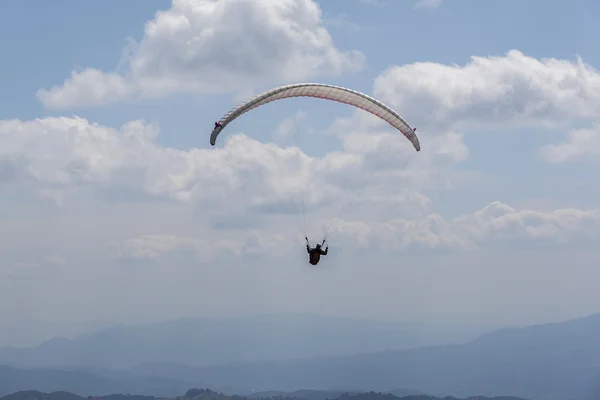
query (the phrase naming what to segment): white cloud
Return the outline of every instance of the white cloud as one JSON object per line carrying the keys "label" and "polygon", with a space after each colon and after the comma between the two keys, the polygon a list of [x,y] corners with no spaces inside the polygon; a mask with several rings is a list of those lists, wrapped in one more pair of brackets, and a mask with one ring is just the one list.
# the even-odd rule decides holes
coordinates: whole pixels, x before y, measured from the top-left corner
{"label": "white cloud", "polygon": [[68,108],[79,105],[88,106],[95,106],[113,102],[123,99],[126,99],[135,93],[134,86],[124,77],[116,73],[106,73],[94,68],[85,68],[82,72],[74,71],[71,74],[71,78],[65,80],[63,86],[55,85],[49,90],[42,89],[37,92],[37,96],[44,105],[50,108],[58,108],[56,109]]}
{"label": "white cloud", "polygon": [[[201,199],[205,201],[220,201],[234,189],[245,190],[247,186],[256,188],[255,194],[263,192],[268,196],[278,189],[267,178],[275,173],[285,173],[308,162],[309,158],[293,148],[283,149],[263,145],[242,135],[231,137],[226,148],[205,150],[193,149],[186,151],[163,147],[154,142],[159,130],[156,126],[139,121],[132,121],[125,124],[118,130],[92,123],[83,118],[52,117],[28,121],[12,120],[0,121],[0,136],[4,143],[0,151],[0,163],[5,169],[4,183],[33,191],[41,196],[51,194],[57,199],[87,188],[102,190],[116,189],[137,196],[141,195],[185,202]],[[295,185],[294,181],[288,179],[288,185]],[[279,163],[274,163],[273,159],[281,159]]]}
{"label": "white cloud", "polygon": [[[90,185],[119,185],[119,177],[134,176],[142,180],[137,184],[151,193],[159,194],[165,191],[165,183],[159,180],[144,180],[144,176],[148,177],[161,161],[159,157],[153,157],[153,163],[146,163],[147,158],[156,150],[153,146],[148,146],[157,133],[156,127],[137,121],[133,121],[123,126],[120,131],[90,123],[85,119],[60,117],[24,121],[16,120],[0,121],[0,134],[5,144],[0,150],[0,161],[9,173],[5,178],[6,184],[17,184],[43,194],[52,194],[60,197],[72,190]],[[180,186],[170,195],[185,196],[184,183],[178,181],[176,176],[167,176],[173,186]],[[165,151],[162,161],[169,163],[169,152]],[[127,185],[131,182],[121,182]]]}
{"label": "white cloud", "polygon": [[[328,237],[332,250],[331,257],[341,258],[356,257],[366,250],[377,252],[377,260],[383,261],[393,254],[408,253],[430,254],[432,250],[457,253],[479,249],[501,249],[510,248],[516,252],[541,246],[552,247],[593,243],[600,238],[600,210],[560,209],[541,211],[526,209],[518,210],[496,201],[473,213],[448,219],[434,212],[423,216],[416,213],[399,218],[390,213],[387,218],[355,219],[356,213],[349,213],[346,218],[333,221]],[[265,225],[259,230],[248,229],[239,231],[229,230],[208,232],[202,227],[202,236],[144,234],[126,239],[119,248],[119,257],[124,260],[131,259],[146,265],[153,262],[173,270],[200,263],[209,266],[216,262],[234,264],[242,260],[249,262],[251,257],[272,266],[291,262],[304,263],[306,255],[302,253],[302,236],[292,234],[293,216],[289,215]],[[374,207],[379,200],[384,207],[393,201],[404,207],[412,203],[423,209],[429,207],[429,199],[417,194],[376,199],[366,197],[365,202]],[[308,219],[310,223],[316,222],[319,216]],[[313,242],[321,239],[309,234]],[[328,210],[319,215],[331,215]]]}
{"label": "white cloud", "polygon": [[565,141],[561,143],[546,145],[541,150],[541,154],[544,159],[551,163],[560,164],[575,162],[586,161],[590,159],[597,160],[600,155],[600,125],[596,124],[595,126],[585,129],[579,129],[571,131]]}
{"label": "white cloud", "polygon": [[422,219],[393,219],[384,222],[371,224],[366,221],[342,221],[336,224],[334,231],[352,238],[360,245],[368,247],[378,247],[393,251],[415,248],[432,249],[436,248],[469,250],[482,246],[514,245],[521,241],[521,247],[527,247],[534,244],[549,244],[566,243],[573,240],[591,240],[600,238],[600,210],[558,209],[546,212],[540,212],[532,210],[516,210],[505,204],[498,202],[493,202],[475,213],[446,220],[439,214],[431,214]]}
{"label": "white cloud", "polygon": [[205,93],[240,93],[265,85],[279,84],[309,79],[321,75],[335,75],[348,71],[356,71],[362,68],[364,57],[359,51],[344,52],[336,48],[328,32],[324,27],[320,7],[312,0],[204,0],[174,0],[169,10],[157,12],[155,18],[146,24],[143,38],[138,46],[128,44],[125,61],[119,65],[126,64],[130,67],[122,74],[108,73],[91,68],[75,73],[60,86],[39,90],[37,94],[46,107],[58,109],[100,104],[137,97],[159,97],[180,92]]}
{"label": "white cloud", "polygon": [[357,167],[363,162],[360,154],[331,153],[322,158],[311,158],[296,147],[280,148],[273,144],[266,145],[242,135],[229,136],[223,148],[179,150],[160,146],[155,141],[158,131],[157,126],[138,121],[127,122],[118,130],[91,123],[85,119],[61,117],[24,121],[16,120],[0,121],[0,135],[4,144],[0,151],[0,163],[4,170],[4,185],[27,190],[41,196],[49,196],[60,201],[66,196],[92,189],[106,194],[117,191],[126,196],[163,199],[187,203],[196,201],[222,205],[227,201],[233,202],[243,197],[246,206],[263,207],[299,195],[302,189],[307,206],[328,201],[344,189],[334,180],[344,174],[344,169]]}
{"label": "white cloud", "polygon": [[[262,144],[243,135],[229,136],[223,149],[179,150],[164,147],[155,143],[159,128],[139,121],[129,122],[118,130],[90,123],[82,118],[47,118],[24,122],[16,120],[0,122],[0,135],[4,144],[0,151],[0,164],[10,171],[3,183],[43,196],[50,192],[63,199],[87,193],[104,193],[103,198],[111,202],[109,194],[116,191],[135,194],[139,200],[156,198],[211,211],[201,220],[214,226],[210,239],[193,235],[162,231],[140,232],[124,240],[121,254],[134,259],[148,260],[179,252],[196,255],[198,259],[213,262],[218,255],[226,253],[238,257],[262,253],[273,247],[290,250],[303,233],[290,228],[295,224],[303,228],[290,206],[290,199],[299,202],[301,194],[311,226],[311,237],[318,233],[315,221],[324,229],[330,218],[337,217],[341,220],[332,225],[332,235],[353,244],[380,245],[389,250],[418,247],[435,248],[471,248],[509,238],[566,241],[575,236],[587,238],[596,235],[598,215],[596,211],[558,210],[547,212],[517,211],[497,202],[472,215],[447,220],[432,211],[427,192],[441,187],[454,188],[465,178],[451,168],[466,159],[468,152],[460,134],[452,133],[423,138],[429,152],[415,155],[407,165],[394,161],[393,150],[411,147],[395,135],[385,132],[374,132],[361,136],[361,127],[342,136],[345,152],[331,152],[320,158],[307,156],[298,147],[280,148],[273,144]],[[262,214],[260,230],[244,225],[245,213]],[[219,218],[235,211],[233,224]],[[276,205],[288,207],[281,215],[276,212]]]}
{"label": "white cloud", "polygon": [[472,57],[471,62],[463,66],[424,62],[391,67],[376,78],[374,88],[374,95],[398,110],[415,126],[433,126],[444,130],[460,128],[474,124],[501,124],[505,127],[511,123],[524,123],[559,122],[582,118],[596,118],[600,110],[600,72],[578,58],[575,62],[551,58],[537,59],[526,55],[516,50],[511,50],[504,56]]}

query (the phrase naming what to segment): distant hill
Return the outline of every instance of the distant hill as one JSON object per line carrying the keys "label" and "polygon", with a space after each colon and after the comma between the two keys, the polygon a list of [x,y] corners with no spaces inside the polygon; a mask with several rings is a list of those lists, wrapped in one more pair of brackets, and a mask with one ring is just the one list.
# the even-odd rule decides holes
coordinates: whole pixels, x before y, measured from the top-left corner
{"label": "distant hill", "polygon": [[10,394],[5,396],[0,399],[5,400],[82,400],[82,397],[76,395],[72,393],[63,391],[58,391],[50,393],[44,393],[39,391],[31,390],[26,391],[21,391]]}
{"label": "distant hill", "polygon": [[[204,378],[194,375],[186,376],[190,380],[160,377],[150,372],[145,375],[127,371],[93,370],[82,369],[76,370],[67,370],[56,368],[45,368],[25,369],[0,366],[0,396],[22,391],[34,393],[50,392],[59,395],[61,390],[66,390],[80,396],[100,396],[106,393],[119,392],[150,396],[154,395],[164,397],[176,396],[187,388],[205,382]],[[209,385],[212,389],[231,394],[242,394],[249,400],[278,397],[293,398],[299,400],[324,400],[337,398],[345,393],[356,394],[362,391],[336,390],[299,390],[287,392],[274,390],[270,391],[251,392],[247,389],[226,384],[218,386]],[[402,389],[397,389],[389,392],[401,396],[422,393],[416,390]],[[48,397],[43,400],[56,400]]]}
{"label": "distant hill", "polygon": [[[290,392],[278,391],[266,391],[256,392],[246,395],[252,399],[259,399],[280,397],[289,398],[293,398],[303,400],[325,400],[338,398],[343,395],[347,391],[336,391],[314,390],[298,390]],[[351,394],[359,394],[355,392],[351,392]]]}
{"label": "distant hill", "polygon": [[[460,345],[431,346],[405,350],[392,350],[352,355],[241,363],[212,366],[193,366],[177,363],[144,363],[125,371],[86,367],[64,367],[37,369],[0,368],[0,394],[7,394],[15,391],[33,389],[48,392],[64,389],[76,394],[130,393],[163,396],[173,396],[184,391],[186,387],[206,387],[226,393],[246,395],[256,400],[258,393],[266,391],[276,397],[287,397],[299,400],[325,400],[330,396],[346,392],[363,394],[370,390],[389,392],[394,388],[407,388],[408,394],[421,392],[434,395],[464,397],[479,395],[492,396],[516,396],[533,400],[600,400],[600,314],[560,323],[547,324],[517,329],[506,329],[483,335],[468,343]],[[311,387],[311,391],[297,390]]]}
{"label": "distant hill", "polygon": [[256,362],[303,357],[352,354],[379,351],[387,349],[403,349],[435,344],[459,343],[471,340],[488,330],[482,327],[466,326],[404,324],[393,322],[381,322],[364,319],[339,318],[309,315],[260,315],[255,316],[232,318],[205,318],[187,319],[132,326],[116,326],[70,339],[55,338],[32,348],[0,348],[0,364],[31,367],[74,366],[113,369],[126,369],[139,364],[159,362],[203,366]]}
{"label": "distant hill", "polygon": [[378,352],[366,354],[211,367],[195,367],[157,363],[138,366],[134,370],[141,374],[189,380],[197,376],[215,386],[229,384],[237,387],[289,391],[307,387],[322,390],[338,387],[359,391],[370,390],[386,391],[393,387],[413,388],[426,393],[467,397],[478,394],[492,396],[511,395],[538,400],[598,400],[600,384],[600,313],[566,322],[541,325],[518,329],[509,329],[483,335],[469,344],[426,347],[408,350]]}
{"label": "distant hill", "polygon": [[[246,395],[248,397],[252,399],[278,398],[282,397],[287,398],[292,398],[302,400],[327,400],[336,399],[345,394],[354,395],[363,393],[359,391],[348,391],[341,390],[337,391],[331,390],[311,390],[305,389],[303,390],[298,390],[289,392],[279,391],[266,391],[256,392]],[[394,389],[396,390],[387,391],[386,393],[392,394],[398,397],[402,397],[410,395],[414,395],[423,394],[423,393],[415,390],[403,389]]]}
{"label": "distant hill", "polygon": [[[116,376],[111,378],[81,371],[69,371],[54,369],[20,369],[0,366],[0,395],[6,395],[10,393],[34,389],[43,392],[55,392],[65,390],[83,396],[93,395],[98,396],[110,393],[131,393],[162,396],[171,396],[183,392],[188,388],[195,385],[186,382],[157,377],[149,377],[137,376],[130,373],[123,373],[121,378],[117,378],[118,373],[112,373]],[[74,399],[56,399],[47,398],[43,400],[76,400]]]}
{"label": "distant hill", "polygon": [[[228,396],[224,394],[206,389],[191,389],[186,392],[184,396],[177,396],[173,398],[160,398],[151,396],[147,396],[120,394],[115,394],[98,397],[81,397],[71,393],[65,392],[59,392],[45,393],[37,391],[21,391],[0,398],[0,400],[247,400],[248,398],[237,396]],[[442,400],[436,397],[421,395],[411,395],[403,397],[398,397],[391,394],[370,392],[366,393],[354,394],[344,393],[329,400]],[[513,397],[499,397],[494,399],[483,397],[479,397],[470,400],[526,400]],[[298,400],[297,398],[291,397],[286,397],[282,395],[277,397],[278,400]],[[445,397],[443,400],[467,400],[451,397]]]}

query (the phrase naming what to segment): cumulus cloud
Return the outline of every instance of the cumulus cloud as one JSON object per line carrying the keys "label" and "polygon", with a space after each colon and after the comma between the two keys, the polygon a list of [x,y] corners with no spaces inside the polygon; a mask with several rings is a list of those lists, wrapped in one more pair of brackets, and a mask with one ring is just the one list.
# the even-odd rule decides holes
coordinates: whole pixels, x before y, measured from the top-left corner
{"label": "cumulus cloud", "polygon": [[558,122],[581,118],[596,118],[600,109],[600,73],[579,58],[574,61],[551,58],[535,59],[516,50],[511,50],[504,56],[473,56],[467,65],[447,65],[431,62],[423,62],[391,67],[378,76],[375,81],[374,94],[404,114],[415,126],[430,126],[448,128],[457,128],[478,124],[494,124]]}
{"label": "cumulus cloud", "polygon": [[12,120],[0,121],[0,136],[5,144],[0,151],[4,188],[12,186],[60,201],[69,195],[89,189],[105,193],[120,192],[122,196],[133,196],[138,199],[153,198],[189,203],[222,204],[227,201],[239,201],[241,195],[248,206],[267,207],[304,191],[304,200],[308,206],[325,202],[344,189],[336,178],[343,175],[346,168],[360,167],[362,156],[333,152],[321,158],[309,157],[297,147],[282,148],[272,144],[263,144],[242,134],[230,136],[225,142],[224,148],[179,150],[158,145],[155,140],[159,132],[157,126],[139,121],[131,121],[116,129],[94,124],[83,118],[50,117],[28,121]]}
{"label": "cumulus cloud", "polygon": [[[28,121],[12,120],[0,121],[0,136],[5,144],[0,150],[0,165],[3,172],[3,187],[23,190],[62,203],[68,196],[92,192],[113,199],[159,199],[184,203],[236,208],[240,213],[247,208],[263,213],[295,213],[301,202],[308,212],[326,207],[337,207],[341,198],[345,201],[359,195],[371,198],[381,204],[381,198],[403,198],[416,191],[456,184],[460,179],[451,176],[449,168],[467,158],[468,152],[459,134],[452,133],[424,139],[429,151],[417,156],[407,140],[399,141],[397,136],[388,132],[376,132],[366,135],[360,131],[349,132],[344,139],[344,151],[330,152],[321,157],[311,157],[297,147],[280,147],[274,144],[263,144],[242,134],[229,136],[221,148],[180,150],[161,146],[155,141],[160,132],[157,126],[139,121],[131,121],[116,129],[92,123],[82,118],[51,117]],[[365,199],[352,209],[365,208]],[[396,185],[388,185],[391,178]]]}
{"label": "cumulus cloud", "polygon": [[[463,66],[426,62],[391,67],[376,77],[373,95],[399,111],[414,126],[420,128],[417,132],[424,150],[417,156],[411,157],[410,165],[421,168],[409,169],[417,181],[440,186],[453,187],[458,177],[452,167],[468,159],[469,151],[464,142],[463,133],[484,127],[507,129],[520,126],[537,125],[556,131],[596,120],[600,107],[600,73],[579,58],[575,61],[546,58],[537,60],[513,49],[504,56],[472,57],[471,62]],[[345,151],[362,153],[367,157],[393,152],[399,144],[389,126],[378,118],[359,110],[349,118],[337,119],[327,131],[341,138]],[[546,146],[541,151],[542,158],[555,163],[562,163],[585,159],[600,153],[600,144],[597,140],[597,125],[587,129],[574,130],[563,143]],[[470,171],[468,176],[462,171],[461,177],[469,180],[478,179],[476,172]],[[436,180],[430,179],[443,170]],[[448,181],[448,177],[453,175],[454,182]]]}
{"label": "cumulus cloud", "polygon": [[600,125],[596,124],[591,128],[572,130],[563,142],[556,144],[545,145],[541,150],[541,154],[544,159],[550,163],[559,164],[574,162],[586,161],[590,159],[596,159],[600,154]]}
{"label": "cumulus cloud", "polygon": [[79,103],[84,106],[94,106],[109,103],[128,98],[135,93],[135,88],[126,78],[116,73],[106,73],[94,68],[85,68],[82,72],[74,71],[71,74],[71,78],[65,80],[62,86],[55,85],[51,90],[40,89],[37,93],[38,98],[46,107],[59,109],[77,106]]}
{"label": "cumulus cloud", "polygon": [[[592,243],[600,237],[600,210],[558,209],[543,212],[527,209],[518,210],[506,204],[496,201],[473,213],[448,219],[435,212],[424,217],[392,218],[384,221],[341,219],[334,221],[328,238],[336,253],[342,253],[350,257],[367,249],[382,251],[386,254],[401,252],[466,251],[482,248],[502,248],[507,246],[522,250],[529,247],[567,245],[571,243]],[[200,262],[231,261],[238,257],[256,256],[263,259],[266,254],[275,263],[297,258],[297,250],[300,244],[283,234],[280,225],[274,224],[261,231],[247,231],[240,234],[217,235],[210,238],[167,235],[145,235],[127,240],[121,248],[121,257],[145,261],[166,261],[175,268],[181,268],[180,264]]]}
{"label": "cumulus cloud", "polygon": [[[125,125],[118,131],[78,118],[56,117],[28,121],[12,120],[0,121],[0,136],[6,142],[0,151],[0,162],[6,171],[4,184],[16,184],[43,194],[50,194],[60,198],[72,190],[89,185],[119,185],[120,176],[124,179],[135,177],[140,178],[140,186],[150,193],[160,194],[169,184],[159,180],[145,179],[156,167],[161,157],[152,157],[154,162],[148,163],[144,160],[157,149],[149,145],[157,133],[156,127],[139,121],[133,121]],[[180,189],[170,193],[175,196],[185,196],[185,183],[179,181],[176,176],[164,177]],[[163,154],[163,162],[170,163],[168,151]],[[129,181],[121,183],[128,185]]]}
{"label": "cumulus cloud", "polygon": [[378,247],[394,251],[414,248],[421,249],[455,249],[468,250],[488,245],[509,244],[513,245],[521,242],[520,247],[526,247],[532,244],[549,244],[566,243],[573,240],[589,240],[598,239],[600,232],[600,210],[558,209],[546,212],[530,210],[517,210],[500,202],[493,202],[482,209],[470,215],[464,215],[446,221],[440,214],[431,214],[422,219],[393,219],[380,223],[369,223],[365,221],[339,221],[335,227],[334,232],[350,237],[360,246],[369,247]]}
{"label": "cumulus cloud", "polygon": [[[245,191],[253,188],[252,196],[247,200],[259,203],[269,196],[277,197],[278,191],[291,190],[297,184],[298,171],[304,171],[304,175],[308,177],[311,159],[297,148],[279,148],[274,145],[264,145],[243,135],[234,136],[227,140],[225,149],[202,149],[179,150],[160,146],[155,141],[159,131],[157,126],[139,121],[131,121],[116,129],[92,123],[83,118],[52,117],[28,121],[12,120],[0,121],[0,136],[5,143],[0,152],[0,164],[4,168],[4,185],[16,185],[44,196],[51,194],[58,200],[67,195],[88,188],[103,190],[117,189],[135,196],[144,196],[186,202],[197,200],[210,201],[221,201],[235,190]],[[263,199],[257,196],[264,192]]]}
{"label": "cumulus cloud", "polygon": [[258,2],[251,0],[174,0],[170,9],[157,12],[155,18],[146,24],[143,37],[139,45],[128,44],[125,60],[120,67],[128,66],[122,74],[104,72],[94,68],[88,68],[75,73],[61,85],[37,91],[38,98],[47,107],[57,109],[103,104],[123,99],[160,97],[179,92],[204,93],[241,93],[265,84],[279,84],[305,80],[321,75],[335,75],[348,71],[357,71],[363,67],[364,56],[356,50],[346,52],[336,48],[323,22],[321,8],[312,0],[266,0]]}
{"label": "cumulus cloud", "polygon": [[[411,148],[408,142],[402,143],[396,135],[383,131],[360,136],[361,127],[342,136],[344,152],[332,152],[320,157],[309,157],[297,147],[282,148],[272,144],[263,144],[241,134],[228,137],[223,148],[179,150],[157,145],[158,127],[138,121],[127,122],[118,130],[92,123],[82,118],[45,118],[31,121],[8,120],[0,122],[0,135],[4,144],[0,151],[0,163],[8,171],[2,183],[4,187],[12,185],[42,196],[52,193],[61,199],[89,190],[99,194],[114,191],[137,194],[139,200],[155,198],[215,211],[201,220],[209,227],[218,225],[209,238],[154,231],[130,237],[120,248],[121,257],[139,260],[156,260],[169,254],[184,253],[211,263],[224,253],[236,257],[262,254],[270,248],[289,249],[303,233],[289,228],[295,224],[306,229],[293,218],[299,216],[300,199],[310,222],[320,222],[321,228],[351,245],[358,244],[383,246],[389,250],[418,247],[467,249],[505,238],[522,238],[567,241],[577,234],[586,238],[597,234],[597,211],[559,210],[544,213],[527,210],[518,211],[499,203],[494,203],[473,215],[447,220],[432,211],[427,191],[445,186],[456,187],[464,177],[452,172],[452,167],[468,158],[468,151],[460,134],[450,133],[423,138],[429,151],[414,157],[406,166],[397,161],[392,151]],[[243,216],[246,212],[263,214],[258,229],[251,224],[244,226]],[[389,165],[382,165],[382,154],[387,154]],[[221,218],[229,214],[229,222]],[[281,234],[284,225],[287,233]]]}

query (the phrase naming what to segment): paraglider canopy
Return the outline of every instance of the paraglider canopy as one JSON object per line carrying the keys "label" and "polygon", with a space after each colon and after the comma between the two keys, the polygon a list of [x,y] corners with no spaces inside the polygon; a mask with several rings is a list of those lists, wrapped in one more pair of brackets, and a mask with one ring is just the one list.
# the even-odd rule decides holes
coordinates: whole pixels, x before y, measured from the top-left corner
{"label": "paraglider canopy", "polygon": [[213,147],[216,143],[216,139],[220,132],[231,122],[248,111],[273,101],[293,97],[308,97],[319,98],[348,104],[364,110],[382,119],[401,132],[412,144],[416,151],[420,151],[420,144],[415,132],[417,128],[412,128],[398,113],[380,101],[358,91],[338,86],[314,83],[300,83],[275,88],[260,94],[235,107],[222,117],[215,125],[210,137],[210,142]]}

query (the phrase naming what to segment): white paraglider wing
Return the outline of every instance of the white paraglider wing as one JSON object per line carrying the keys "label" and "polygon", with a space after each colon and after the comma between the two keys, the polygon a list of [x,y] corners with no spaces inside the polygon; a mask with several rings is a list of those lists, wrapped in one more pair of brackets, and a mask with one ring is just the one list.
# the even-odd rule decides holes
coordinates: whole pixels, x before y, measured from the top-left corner
{"label": "white paraglider wing", "polygon": [[413,128],[395,111],[381,102],[361,92],[342,87],[324,84],[310,83],[302,83],[278,87],[258,95],[232,109],[216,123],[210,138],[211,145],[215,145],[217,136],[229,123],[245,113],[255,108],[276,100],[295,97],[308,97],[319,98],[348,104],[364,110],[382,119],[401,132],[413,145],[416,151],[420,151],[420,144]]}

